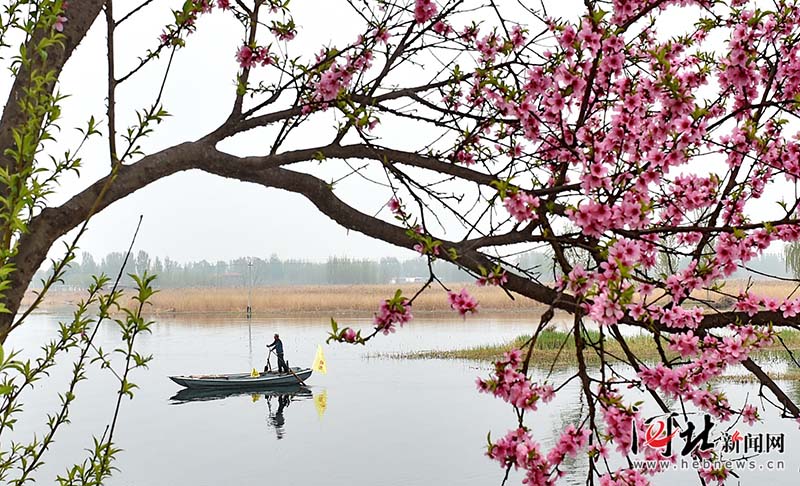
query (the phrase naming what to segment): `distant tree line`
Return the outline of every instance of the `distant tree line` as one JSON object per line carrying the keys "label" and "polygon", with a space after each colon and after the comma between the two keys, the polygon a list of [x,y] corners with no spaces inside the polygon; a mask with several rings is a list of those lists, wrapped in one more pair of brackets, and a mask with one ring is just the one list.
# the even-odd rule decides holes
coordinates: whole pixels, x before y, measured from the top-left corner
{"label": "distant tree line", "polygon": [[[127,274],[148,272],[158,274],[157,286],[163,288],[190,287],[235,287],[246,286],[250,281],[254,286],[277,285],[349,284],[376,284],[409,281],[415,279],[426,279],[428,275],[427,261],[422,258],[404,260],[388,257],[377,260],[331,257],[325,263],[295,259],[282,259],[275,255],[265,258],[238,258],[234,260],[212,262],[205,260],[182,263],[167,257],[152,257],[145,251],[139,251],[128,260],[124,270],[123,285],[129,285],[131,281]],[[105,274],[115,278],[119,272],[126,255],[122,252],[111,252],[99,260],[87,252],[73,262],[64,279],[63,287],[86,287],[91,281],[92,275]],[[452,264],[442,261],[435,261],[434,266],[437,277],[445,281],[455,282],[471,280],[468,274]],[[37,287],[48,272],[41,269],[32,285]]]}
{"label": "distant tree line", "polygon": [[[152,257],[145,251],[138,251],[126,264],[122,281],[123,286],[133,285],[127,274],[142,274],[145,270],[158,275],[157,286],[163,288],[198,287],[242,287],[251,282],[253,286],[284,285],[367,284],[399,283],[425,280],[429,272],[426,258],[402,260],[392,257],[387,257],[376,260],[341,257],[330,257],[325,263],[296,259],[282,259],[274,254],[268,258],[238,258],[234,260],[209,262],[204,260],[181,263],[168,257]],[[64,279],[63,287],[83,288],[89,284],[93,275],[105,274],[116,278],[125,257],[124,252],[111,252],[99,260],[89,253],[85,253],[73,262]],[[751,262],[749,268],[755,271],[740,270],[732,278],[765,278],[760,274],[787,277],[791,274],[791,266],[783,255],[767,254]],[[551,281],[554,277],[551,257],[544,253],[530,251],[516,257],[517,268],[511,270],[536,275],[543,281]],[[474,279],[454,265],[438,259],[434,264],[434,270],[438,278],[446,282],[466,282]],[[47,273],[40,269],[32,286],[38,286]]]}

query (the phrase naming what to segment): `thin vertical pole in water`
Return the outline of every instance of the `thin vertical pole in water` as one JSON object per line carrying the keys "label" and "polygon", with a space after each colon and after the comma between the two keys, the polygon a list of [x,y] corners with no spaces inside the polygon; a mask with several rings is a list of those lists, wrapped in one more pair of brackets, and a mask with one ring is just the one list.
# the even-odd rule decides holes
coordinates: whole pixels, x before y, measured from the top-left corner
{"label": "thin vertical pole in water", "polygon": [[252,368],[253,364],[252,341],[252,337],[251,318],[252,314],[251,301],[252,277],[252,265],[253,267],[252,259],[248,259],[248,284],[247,282],[248,290],[247,305],[246,314],[248,325],[248,332],[250,367]]}
{"label": "thin vertical pole in water", "polygon": [[248,280],[247,287],[248,285],[247,303],[246,316],[248,320],[250,319],[252,314],[251,301],[252,277],[252,265],[253,267],[252,259],[248,259]]}

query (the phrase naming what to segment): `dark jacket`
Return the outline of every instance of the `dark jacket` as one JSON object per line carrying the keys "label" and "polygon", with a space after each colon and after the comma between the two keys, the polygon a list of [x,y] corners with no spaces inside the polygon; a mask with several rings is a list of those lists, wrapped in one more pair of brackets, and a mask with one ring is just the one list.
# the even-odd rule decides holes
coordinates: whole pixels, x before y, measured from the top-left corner
{"label": "dark jacket", "polygon": [[274,348],[275,352],[279,355],[283,355],[283,346],[282,341],[278,338],[276,338],[273,342],[273,343],[267,345],[267,347]]}

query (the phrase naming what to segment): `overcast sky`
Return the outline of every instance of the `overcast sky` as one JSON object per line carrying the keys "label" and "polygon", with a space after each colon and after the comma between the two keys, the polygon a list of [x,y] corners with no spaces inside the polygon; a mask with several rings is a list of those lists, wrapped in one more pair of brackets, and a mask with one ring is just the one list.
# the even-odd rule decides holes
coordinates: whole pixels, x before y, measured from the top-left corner
{"label": "overcast sky", "polygon": [[[191,171],[177,174],[157,182],[112,205],[93,219],[89,231],[82,239],[81,249],[99,255],[127,248],[139,214],[145,215],[136,248],[181,261],[201,259],[228,259],[241,256],[268,256],[274,253],[283,258],[324,259],[333,254],[373,258],[384,256],[414,257],[413,253],[343,229],[321,213],[302,197],[277,190]],[[216,11],[199,19],[197,32],[188,38],[188,48],[179,51],[165,91],[165,108],[172,114],[144,144],[147,153],[184,141],[196,139],[220,124],[230,110],[237,67],[234,57],[243,36],[241,26],[226,13]],[[68,63],[61,79],[61,91],[71,96],[65,100],[59,151],[77,141],[74,129],[91,115],[103,121],[105,97],[105,22],[98,21]],[[294,15],[299,24],[299,34],[291,47],[306,54],[316,53],[323,45],[353,42],[360,29],[352,12],[339,1],[300,1],[292,2]],[[177,8],[182,2],[159,2],[148,7],[117,34],[118,72],[125,72],[146,49],[154,46],[163,25],[169,21],[171,7]],[[150,105],[164,62],[147,69],[133,82],[122,85],[118,92],[118,129],[132,123],[133,110]],[[65,190],[51,199],[58,203],[107,172],[106,144],[97,139],[96,144],[83,152],[84,166],[81,179],[69,178],[64,185]],[[221,148],[240,155],[265,153],[254,131]],[[131,8],[135,2],[124,2],[115,8],[118,18]],[[349,193],[359,200],[361,189],[355,184]],[[7,80],[2,80],[4,91],[10,86]]]}

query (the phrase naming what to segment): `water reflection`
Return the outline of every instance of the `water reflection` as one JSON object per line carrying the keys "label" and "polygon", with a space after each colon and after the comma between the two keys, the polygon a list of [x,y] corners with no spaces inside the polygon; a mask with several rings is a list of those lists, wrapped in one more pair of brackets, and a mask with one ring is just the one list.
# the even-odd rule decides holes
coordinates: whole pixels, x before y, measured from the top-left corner
{"label": "water reflection", "polygon": [[238,396],[250,396],[254,402],[258,401],[263,397],[267,405],[268,414],[266,420],[268,427],[274,429],[277,439],[283,439],[285,432],[285,420],[284,411],[293,402],[310,400],[314,396],[309,388],[299,385],[290,385],[285,387],[262,389],[192,389],[186,388],[181,390],[169,399],[175,405],[201,401],[213,401]]}
{"label": "water reflection", "polygon": [[235,388],[223,389],[196,389],[184,388],[170,398],[173,404],[181,404],[190,402],[218,400],[236,396],[243,396],[247,395],[253,397],[254,402],[262,396],[269,401],[276,397],[286,397],[290,400],[299,400],[310,399],[313,395],[309,388],[299,385],[288,385],[290,386],[263,388],[243,388],[239,389]]}
{"label": "water reflection", "polygon": [[273,411],[272,404],[272,399],[276,397],[267,396],[266,399],[269,412],[267,421],[268,425],[275,429],[276,435],[278,440],[282,439],[284,434],[284,429],[285,419],[283,414],[285,408],[291,403],[291,397],[287,395],[279,395],[277,398],[278,405],[277,406],[277,411]]}
{"label": "water reflection", "polygon": [[[284,423],[285,425],[284,410],[293,402],[307,400],[313,397],[310,390],[304,387],[297,387],[297,391],[293,392],[277,393],[265,393],[264,397],[267,404],[268,411],[267,424],[275,430],[277,439],[282,439],[284,435]],[[277,402],[275,405],[273,401]]]}
{"label": "water reflection", "polygon": [[[147,486],[253,484],[268,477],[270,485],[364,486],[378,484],[412,486],[443,485],[474,486],[499,485],[503,479],[502,467],[485,457],[486,436],[498,437],[517,424],[506,403],[476,392],[474,379],[490,374],[491,364],[445,360],[408,360],[374,359],[374,354],[456,349],[505,342],[532,331],[530,320],[493,320],[485,316],[464,320],[417,320],[415,325],[366,347],[334,346],[325,350],[331,373],[311,379],[313,395],[297,386],[282,407],[276,391],[180,392],[165,376],[180,374],[189,369],[210,373],[223,369],[252,369],[260,348],[249,357],[248,321],[216,318],[159,320],[151,335],[142,336],[140,352],[157,356],[149,372],[140,374],[135,381],[142,387],[130,407],[125,406],[119,441],[126,450],[118,458],[120,473],[109,480],[108,486],[142,484]],[[41,483],[64,472],[62,466],[87,446],[87,439],[105,424],[96,408],[102,406],[113,377],[105,381],[92,379],[82,384],[84,392],[71,414],[74,422],[53,445],[52,455],[40,471]],[[575,379],[537,412],[526,416],[526,422],[544,451],[550,451],[566,426],[588,412]],[[297,362],[312,362],[316,345],[330,331],[330,319],[253,319],[252,340],[262,343],[278,330]],[[786,471],[741,471],[741,485],[798,486],[798,453],[787,444],[800,444],[800,430],[779,419],[777,413],[764,410],[764,423],[752,427],[752,433],[786,433]],[[39,432],[52,408],[59,406],[58,396],[46,387],[36,387],[26,405],[27,416],[14,429],[25,438]],[[40,315],[9,338],[8,346],[33,350],[59,332],[57,319]],[[719,385],[732,402],[741,403],[748,392],[755,405],[757,384],[725,381]],[[586,485],[587,455],[569,463],[565,484]],[[653,481],[654,486],[697,484],[697,474],[687,469]],[[536,380],[562,383],[575,370],[557,370],[558,376],[537,370]],[[112,347],[118,345],[118,332],[103,328],[97,346]],[[311,467],[307,465],[349,464],[354,456],[364,459],[358,468]],[[66,362],[55,373],[66,380],[72,371]],[[512,471],[507,484],[521,484],[522,476]],[[637,389],[625,390],[632,402],[641,398]],[[331,390],[331,406],[325,411],[325,389]],[[348,324],[366,328],[372,322],[366,319]],[[800,396],[800,385],[795,385],[792,396]],[[660,411],[644,409],[645,417]],[[314,409],[326,415],[319,421]]]}

